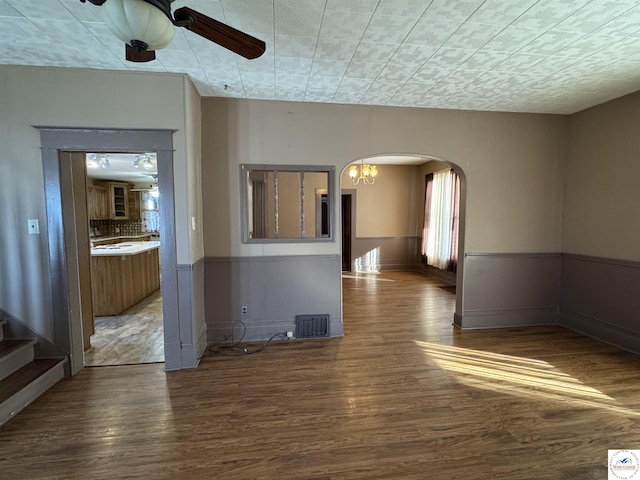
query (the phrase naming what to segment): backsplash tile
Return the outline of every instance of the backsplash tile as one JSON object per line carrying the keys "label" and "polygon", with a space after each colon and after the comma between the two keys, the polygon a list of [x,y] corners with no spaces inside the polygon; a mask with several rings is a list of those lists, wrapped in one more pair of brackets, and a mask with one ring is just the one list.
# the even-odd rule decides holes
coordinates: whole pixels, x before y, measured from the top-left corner
{"label": "backsplash tile", "polygon": [[142,228],[142,220],[90,220],[90,233],[92,237],[103,237],[126,236],[130,236],[141,235],[145,233]]}

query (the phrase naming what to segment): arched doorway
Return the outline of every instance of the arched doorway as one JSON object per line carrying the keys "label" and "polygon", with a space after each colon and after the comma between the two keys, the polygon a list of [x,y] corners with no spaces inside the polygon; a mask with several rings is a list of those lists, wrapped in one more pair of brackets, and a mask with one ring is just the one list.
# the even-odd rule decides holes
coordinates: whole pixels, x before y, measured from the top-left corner
{"label": "arched doorway", "polygon": [[[449,281],[456,284],[456,304],[453,323],[458,326],[462,311],[465,239],[466,197],[466,177],[463,170],[456,164],[448,160],[429,155],[381,154],[356,159],[343,167],[340,177],[341,194],[339,198],[340,222],[340,235],[342,242],[343,271],[359,273],[393,270],[420,270],[420,248],[425,206],[425,175],[438,170],[452,169],[459,177],[459,205],[457,255],[457,270]],[[367,170],[371,173],[371,165],[376,167],[377,173],[367,184],[361,178]],[[376,221],[385,225],[381,228],[375,227]]]}

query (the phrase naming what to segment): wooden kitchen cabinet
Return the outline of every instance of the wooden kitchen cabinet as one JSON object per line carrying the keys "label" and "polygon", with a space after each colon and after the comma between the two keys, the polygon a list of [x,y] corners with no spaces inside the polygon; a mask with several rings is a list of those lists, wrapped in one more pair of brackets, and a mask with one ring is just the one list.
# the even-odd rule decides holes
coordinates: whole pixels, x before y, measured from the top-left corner
{"label": "wooden kitchen cabinet", "polygon": [[129,204],[128,213],[128,220],[141,220],[141,192],[137,191],[133,191],[129,190],[128,195],[128,206]]}
{"label": "wooden kitchen cabinet", "polygon": [[141,253],[129,255],[120,255],[116,249],[112,254],[91,256],[91,278],[93,298],[93,312],[95,316],[108,316],[119,315],[160,288],[159,243],[154,246],[145,247]]}
{"label": "wooden kitchen cabinet", "polygon": [[141,197],[140,192],[131,192],[129,183],[119,182],[107,182],[93,181],[89,178],[87,184],[88,212],[89,220],[104,220],[109,219],[132,220],[139,220],[141,217]]}
{"label": "wooden kitchen cabinet", "polygon": [[129,219],[129,186],[127,183],[115,182],[108,182],[107,186],[109,197],[109,219],[119,219],[124,220]]}
{"label": "wooden kitchen cabinet", "polygon": [[87,207],[89,220],[103,220],[109,218],[109,197],[106,185],[89,181],[87,188]]}

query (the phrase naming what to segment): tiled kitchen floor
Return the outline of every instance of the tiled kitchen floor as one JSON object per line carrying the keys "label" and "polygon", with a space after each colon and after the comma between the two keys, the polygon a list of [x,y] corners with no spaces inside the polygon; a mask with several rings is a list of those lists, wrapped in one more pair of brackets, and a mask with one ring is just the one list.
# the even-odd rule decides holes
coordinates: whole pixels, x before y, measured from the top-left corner
{"label": "tiled kitchen floor", "polygon": [[159,290],[119,316],[104,316],[95,318],[95,333],[91,338],[91,348],[85,352],[85,366],[96,366],[119,365],[164,362],[164,343],[162,305],[162,298]]}

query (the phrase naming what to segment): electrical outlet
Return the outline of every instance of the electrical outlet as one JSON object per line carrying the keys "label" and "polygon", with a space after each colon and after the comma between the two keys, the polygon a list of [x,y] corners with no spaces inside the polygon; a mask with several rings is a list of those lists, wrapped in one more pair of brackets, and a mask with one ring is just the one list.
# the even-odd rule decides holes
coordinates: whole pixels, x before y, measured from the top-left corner
{"label": "electrical outlet", "polygon": [[241,315],[243,316],[247,316],[248,314],[248,306],[242,306],[241,309]]}
{"label": "electrical outlet", "polygon": [[287,331],[286,334],[287,334],[287,338],[289,339],[293,338],[293,332],[291,331]]}

